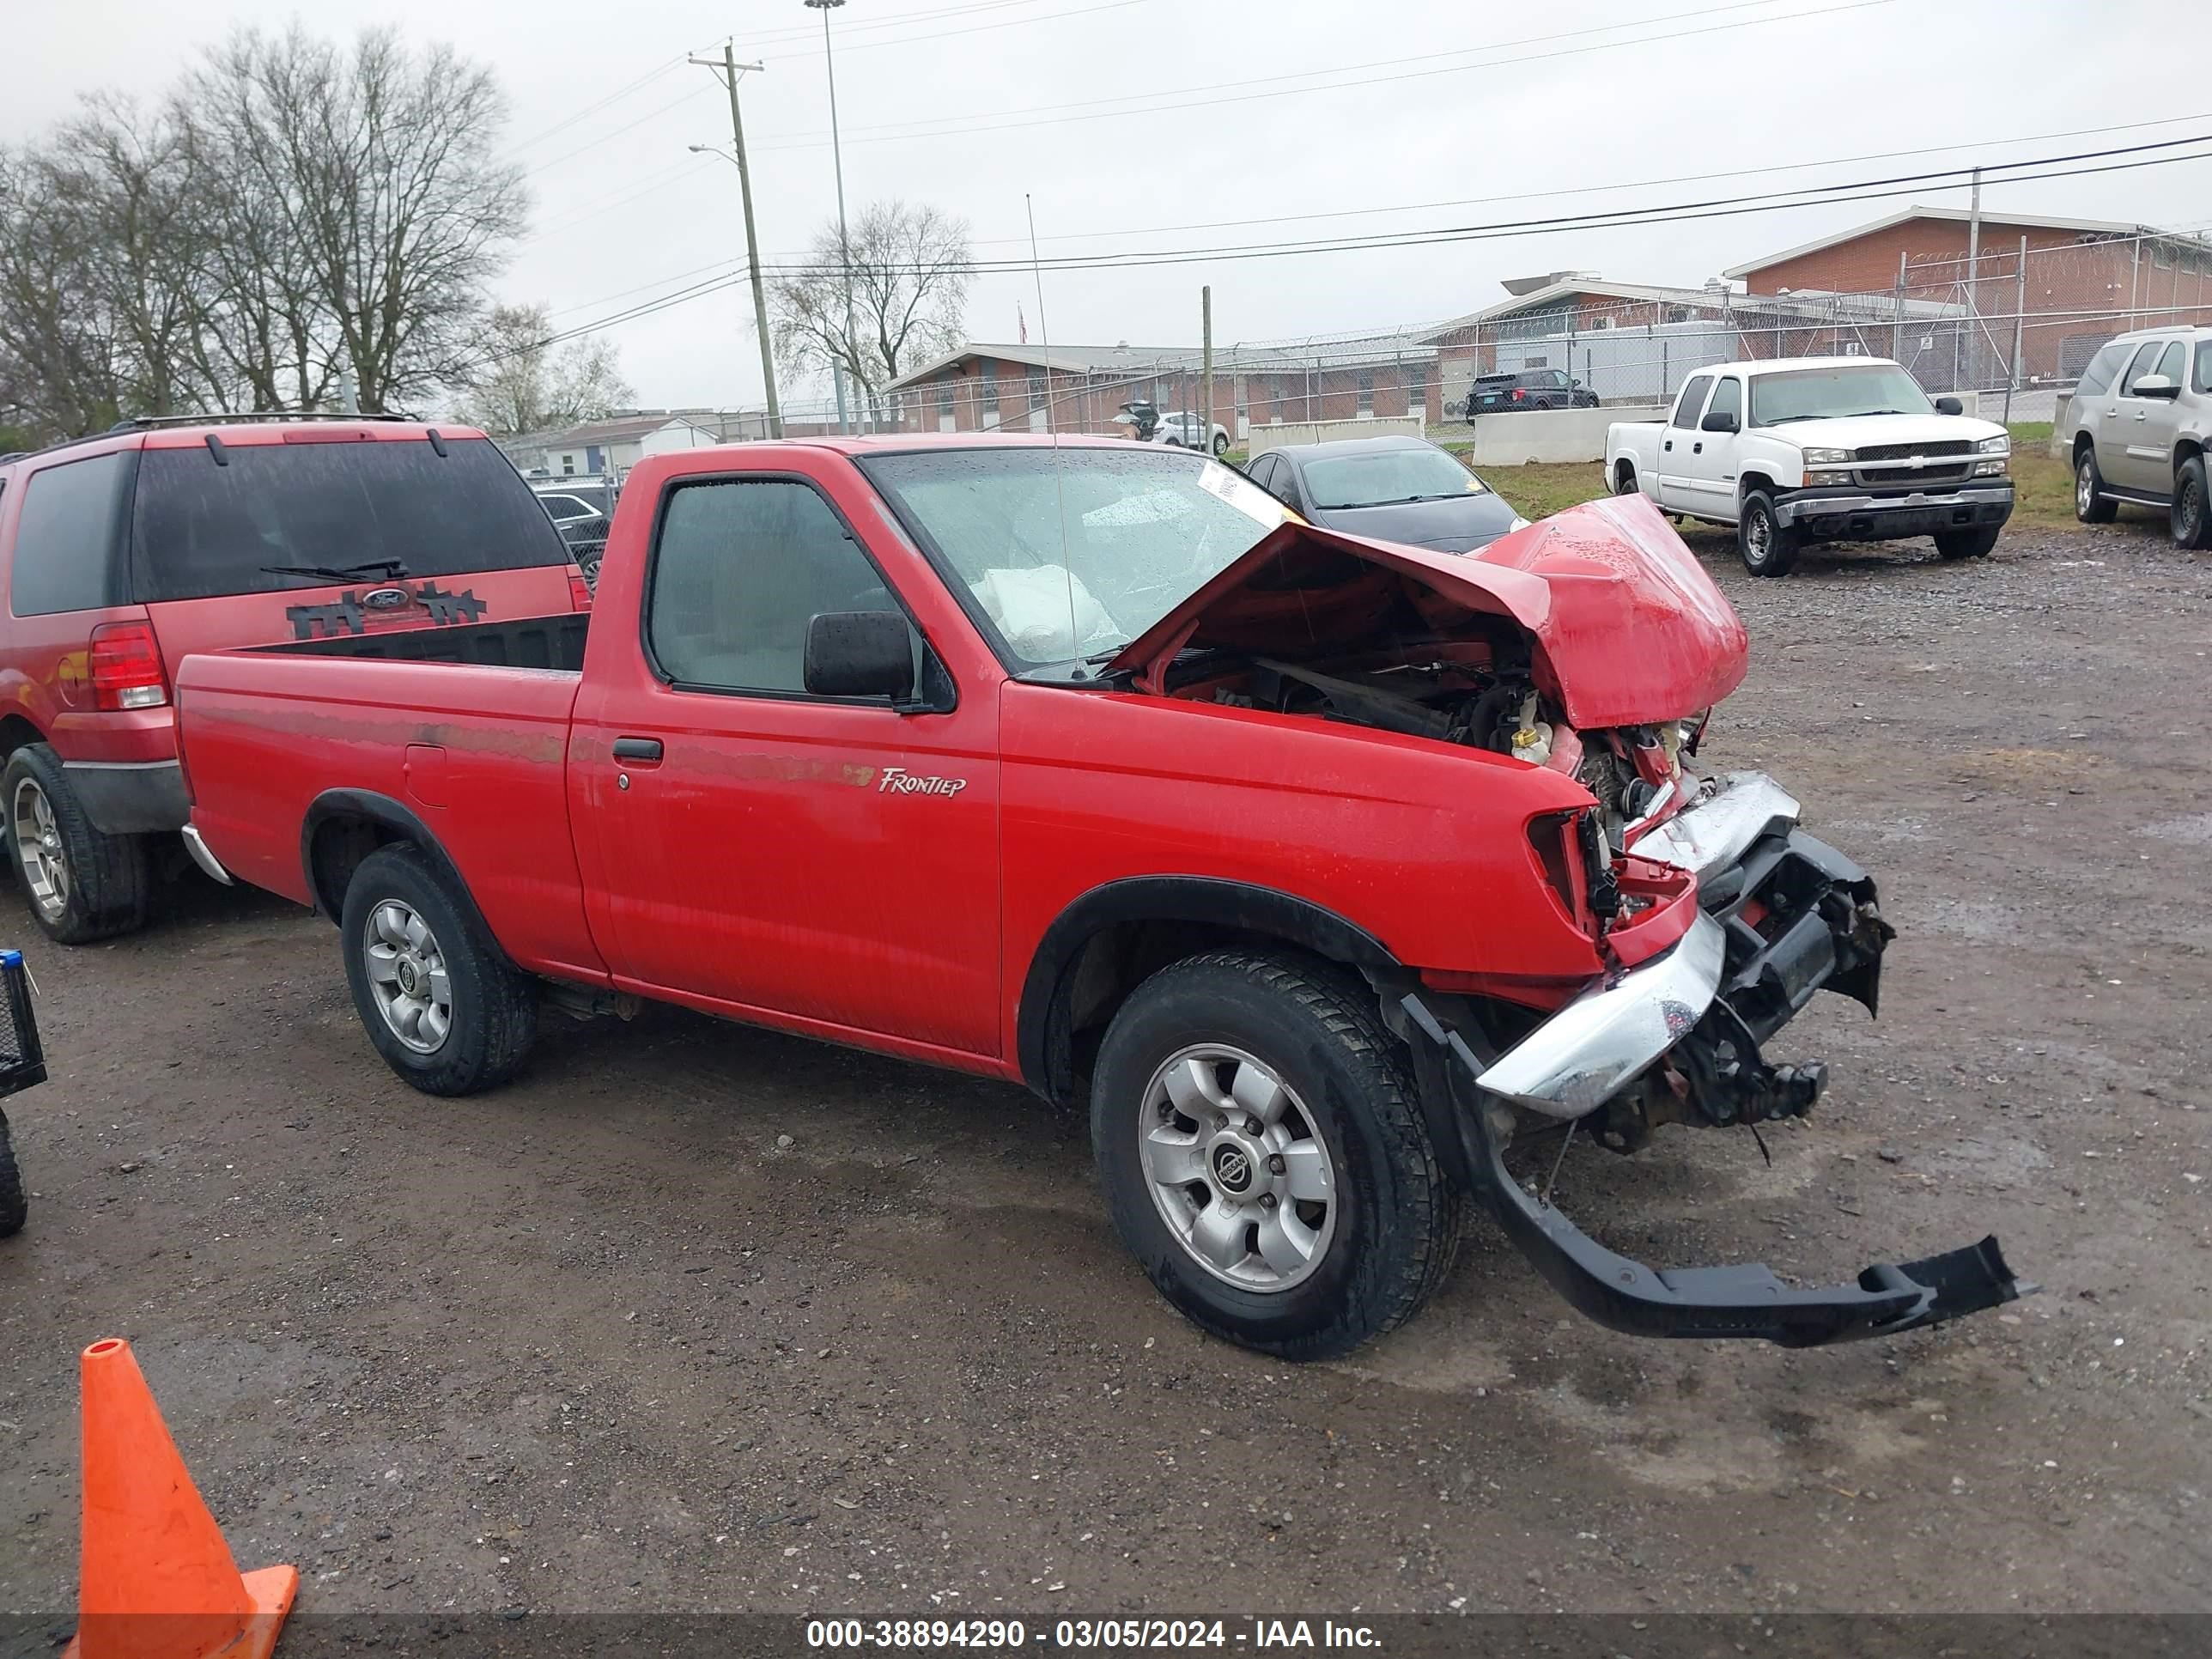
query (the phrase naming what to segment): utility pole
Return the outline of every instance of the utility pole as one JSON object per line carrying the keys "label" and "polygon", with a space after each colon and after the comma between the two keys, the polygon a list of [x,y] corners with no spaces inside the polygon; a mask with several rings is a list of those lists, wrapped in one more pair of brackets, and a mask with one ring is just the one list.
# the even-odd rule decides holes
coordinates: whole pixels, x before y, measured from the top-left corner
{"label": "utility pole", "polygon": [[2020,240],[2019,261],[2011,368],[2006,394],[2004,420],[2008,426],[2014,393],[2021,384],[2021,362],[2024,340],[2024,324],[2027,288],[2027,237],[2024,233]]}
{"label": "utility pole", "polygon": [[[1972,191],[1969,224],[1968,276],[1966,294],[1970,331],[1981,331],[1982,326],[1978,308],[1978,250],[1981,220],[1981,169],[1978,167],[1972,171]],[[1977,343],[1974,355],[1978,357],[1979,347]],[[1977,373],[1974,377],[1978,381],[1982,377]],[[1970,362],[1969,372],[1974,372]]]}
{"label": "utility pole", "polygon": [[1212,426],[1214,404],[1212,316],[1210,284],[1201,289],[1202,362],[1200,400],[1203,406],[1197,434],[1200,452],[1211,457],[1212,452]]}
{"label": "utility pole", "polygon": [[[781,439],[783,432],[757,238],[754,212],[737,84],[741,72],[761,72],[762,63],[739,64],[734,58],[734,43],[727,39],[719,59],[692,56],[688,63],[720,70],[727,88],[732,131],[733,160],[739,173],[750,285],[756,312],[756,322],[763,378],[768,436]],[[707,146],[694,146],[694,151],[706,151]]]}
{"label": "utility pole", "polygon": [[[803,0],[806,7],[822,11],[836,189],[840,252],[846,324],[845,342],[848,351],[856,351],[852,291],[852,269],[842,168],[842,154],[829,13],[845,3],[845,0]],[[836,388],[841,430],[849,430],[844,370],[841,365],[833,361],[833,379]]]}

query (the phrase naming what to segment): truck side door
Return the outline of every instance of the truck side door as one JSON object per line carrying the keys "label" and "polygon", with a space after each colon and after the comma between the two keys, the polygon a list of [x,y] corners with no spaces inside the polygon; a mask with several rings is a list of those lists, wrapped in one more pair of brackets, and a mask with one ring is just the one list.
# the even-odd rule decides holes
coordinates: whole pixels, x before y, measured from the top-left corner
{"label": "truck side door", "polygon": [[[1680,434],[1688,444],[1687,458],[1678,458],[1681,510],[1727,521],[1736,515],[1736,456],[1744,407],[1743,383],[1740,376],[1718,377],[1696,428]],[[1719,416],[1731,416],[1739,430],[1713,429],[1708,423]]]}
{"label": "truck side door", "polygon": [[1670,511],[1688,511],[1684,501],[1695,498],[1695,483],[1686,477],[1685,470],[1692,458],[1692,447],[1698,442],[1698,424],[1715,378],[1707,373],[1693,376],[1684,385],[1669,420],[1660,432],[1656,471],[1658,504]]}
{"label": "truck side door", "polygon": [[[596,627],[625,635],[591,641],[570,742],[571,797],[594,922],[620,985],[695,1006],[829,1036],[866,1033],[941,1062],[981,1069],[1000,1050],[997,687],[954,651],[962,684],[928,641],[965,623],[843,459],[818,451],[767,471],[684,472],[668,478],[648,541],[601,586]],[[805,690],[805,635],[815,614],[871,610],[902,611],[940,712],[900,712],[884,700],[816,696]]]}

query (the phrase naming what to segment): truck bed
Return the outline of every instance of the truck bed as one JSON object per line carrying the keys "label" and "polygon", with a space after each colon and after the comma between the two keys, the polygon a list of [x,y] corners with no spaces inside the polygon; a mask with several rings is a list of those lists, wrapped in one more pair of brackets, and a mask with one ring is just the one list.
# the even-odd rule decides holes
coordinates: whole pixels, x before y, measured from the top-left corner
{"label": "truck bed", "polygon": [[256,649],[261,654],[302,655],[528,668],[580,673],[591,613],[584,611],[428,629],[416,629],[287,641]]}
{"label": "truck bed", "polygon": [[348,636],[186,657],[177,675],[178,724],[197,826],[216,857],[240,879],[313,904],[302,833],[319,798],[334,790],[382,800],[424,825],[460,872],[495,935],[519,963],[568,978],[602,979],[605,973],[585,921],[580,877],[570,830],[566,760],[570,715],[577,696],[587,613]]}

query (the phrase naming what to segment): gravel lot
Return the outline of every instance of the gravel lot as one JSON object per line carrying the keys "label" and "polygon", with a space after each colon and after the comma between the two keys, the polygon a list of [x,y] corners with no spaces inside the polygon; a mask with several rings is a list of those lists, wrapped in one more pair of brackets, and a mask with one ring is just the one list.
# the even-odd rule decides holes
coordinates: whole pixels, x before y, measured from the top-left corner
{"label": "gravel lot", "polygon": [[55,1081],[9,1103],[33,1200],[30,1228],[0,1255],[0,1609],[72,1607],[76,1541],[76,1352],[100,1335],[128,1335],[241,1563],[298,1562],[306,1610],[760,1608],[878,1614],[1607,1610],[2206,1610],[2212,1578],[2212,939],[2203,896],[2212,881],[2212,568],[2134,514],[2106,530],[2011,535],[1986,563],[1941,565],[1923,544],[1809,555],[1788,580],[1754,584],[1711,538],[1697,544],[1751,626],[1753,675],[1715,720],[1708,760],[1771,769],[1804,797],[1814,826],[1873,869],[1896,926],[1881,1021],[1826,998],[1776,1048],[1831,1060],[1835,1084],[1811,1123],[1769,1132],[1771,1168],[1747,1135],[1672,1129],[1634,1161],[1577,1146],[1560,1175],[1559,1201],[1619,1249],[1663,1261],[1754,1260],[1823,1281],[1996,1232],[2044,1294],[1958,1328],[1815,1353],[1617,1338],[1574,1317],[1486,1227],[1424,1319],[1346,1363],[1297,1370],[1200,1339],[1156,1297],[1108,1231],[1080,1125],[1018,1091],[656,1009],[632,1024],[561,1024],[517,1086],[471,1103],[416,1096],[376,1063],[354,1018],[329,927],[273,899],[181,883],[155,930],[102,948],[33,951]]}

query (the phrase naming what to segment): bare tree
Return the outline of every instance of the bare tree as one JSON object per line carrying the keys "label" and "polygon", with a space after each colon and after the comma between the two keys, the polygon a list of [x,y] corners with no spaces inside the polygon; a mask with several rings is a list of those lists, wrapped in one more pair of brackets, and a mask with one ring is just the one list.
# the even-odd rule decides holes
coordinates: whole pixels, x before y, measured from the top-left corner
{"label": "bare tree", "polygon": [[96,268],[100,251],[90,240],[82,210],[50,155],[40,150],[0,153],[0,401],[10,410],[10,422],[33,441],[78,434],[112,423],[129,396],[125,370],[109,316],[92,301],[100,283]]}
{"label": "bare tree", "polygon": [[472,354],[481,364],[459,407],[463,417],[492,433],[510,435],[601,418],[634,397],[611,342],[584,336],[558,349],[548,343],[552,331],[546,304],[495,307],[488,315]]}
{"label": "bare tree", "polygon": [[[768,288],[774,343],[782,363],[798,373],[822,374],[841,367],[860,390],[863,402],[882,415],[887,384],[918,364],[958,345],[973,267],[967,222],[933,207],[892,201],[871,204],[850,222],[848,254],[833,222],[815,234],[799,273],[777,278]],[[851,303],[848,325],[846,265],[849,258]]]}
{"label": "bare tree", "polygon": [[[287,276],[246,309],[258,313],[304,285],[313,325],[285,342],[304,398],[318,357],[350,364],[362,408],[380,410],[461,378],[483,292],[524,224],[528,200],[520,170],[495,155],[506,100],[490,73],[440,45],[411,53],[391,29],[367,30],[345,51],[295,29],[278,38],[246,30],[211,58],[194,78],[187,98],[221,112],[206,124],[204,154],[241,171],[239,212],[252,228],[285,238]],[[326,349],[317,352],[312,339],[319,326],[331,331]],[[265,358],[256,337],[248,360]]]}

